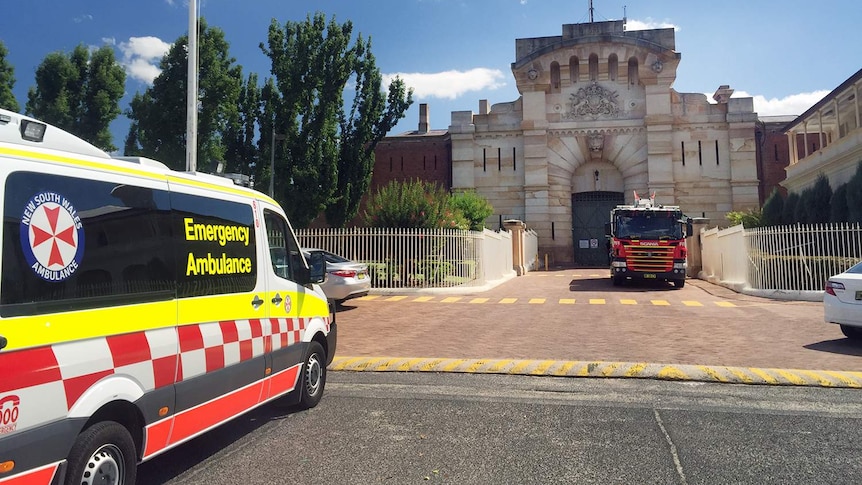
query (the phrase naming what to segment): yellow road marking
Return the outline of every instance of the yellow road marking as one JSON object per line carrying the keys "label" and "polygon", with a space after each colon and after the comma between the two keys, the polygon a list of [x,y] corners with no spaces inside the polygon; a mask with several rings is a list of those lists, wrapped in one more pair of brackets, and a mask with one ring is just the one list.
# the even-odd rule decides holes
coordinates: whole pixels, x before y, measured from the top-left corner
{"label": "yellow road marking", "polygon": [[589,302],[589,304],[594,305],[592,304],[599,305],[604,305],[605,303],[605,299],[590,299]]}
{"label": "yellow road marking", "polygon": [[574,299],[560,299],[559,302],[561,304],[575,304],[576,300]]}
{"label": "yellow road marking", "polygon": [[736,307],[736,305],[730,302],[720,301],[719,302],[715,302],[716,305],[720,307]]}
{"label": "yellow road marking", "polygon": [[670,304],[668,301],[664,300],[651,300],[651,303],[656,306],[669,306]]}
{"label": "yellow road marking", "polygon": [[427,302],[433,300],[434,297],[430,296],[421,296],[423,297],[418,297],[413,300],[415,302]]}
{"label": "yellow road marking", "polygon": [[486,303],[489,299],[490,298],[475,298],[469,301],[471,302],[468,303],[475,304]]}
{"label": "yellow road marking", "polygon": [[517,298],[504,298],[500,300],[499,303],[504,304],[511,304],[517,301]]}
{"label": "yellow road marking", "polygon": [[563,376],[561,375],[566,375],[570,369],[576,365],[576,361],[566,361],[560,369],[556,370],[553,374]]}
{"label": "yellow road marking", "polygon": [[447,372],[451,371],[456,368],[460,365],[464,363],[464,360],[460,359],[459,359],[452,362],[445,366],[443,370]]}
{"label": "yellow road marking", "polygon": [[407,296],[393,296],[388,298],[384,301],[393,301],[391,302],[399,301],[403,300],[407,298]]}
{"label": "yellow road marking", "polygon": [[698,307],[702,307],[703,305],[702,303],[695,301],[682,301],[682,303],[686,306]]}
{"label": "yellow road marking", "polygon": [[620,302],[621,304],[626,305],[636,305],[637,303],[637,301],[632,299],[621,299]]}
{"label": "yellow road marking", "polygon": [[536,375],[542,375],[557,361],[551,360],[544,360],[530,373]]}
{"label": "yellow road marking", "polygon": [[488,368],[487,372],[499,372],[506,366],[513,361],[511,360],[502,360],[495,362],[492,366]]}
{"label": "yellow road marking", "polygon": [[529,300],[529,304],[541,304],[545,303],[545,300],[547,299],[541,298],[533,298]]}
{"label": "yellow road marking", "polygon": [[460,301],[463,298],[461,297],[448,297],[446,298],[445,298],[440,302],[445,303],[452,303]]}

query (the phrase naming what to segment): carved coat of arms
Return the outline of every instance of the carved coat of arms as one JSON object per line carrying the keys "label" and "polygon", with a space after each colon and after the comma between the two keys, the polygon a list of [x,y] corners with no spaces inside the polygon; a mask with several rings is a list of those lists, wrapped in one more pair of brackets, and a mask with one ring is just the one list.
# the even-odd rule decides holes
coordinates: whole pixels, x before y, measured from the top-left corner
{"label": "carved coat of arms", "polygon": [[608,90],[599,85],[594,81],[591,85],[579,89],[577,92],[570,95],[571,109],[569,113],[567,113],[569,118],[579,118],[588,117],[595,119],[602,117],[617,117],[620,111],[617,101],[617,92]]}

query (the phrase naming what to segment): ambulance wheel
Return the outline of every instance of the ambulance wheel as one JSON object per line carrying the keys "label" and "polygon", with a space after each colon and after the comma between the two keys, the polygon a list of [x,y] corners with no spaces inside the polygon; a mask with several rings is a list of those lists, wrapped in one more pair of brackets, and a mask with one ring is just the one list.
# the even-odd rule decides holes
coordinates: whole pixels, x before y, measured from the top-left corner
{"label": "ambulance wheel", "polygon": [[681,279],[674,280],[674,284],[675,288],[679,289],[684,287],[685,285],[685,278]]}
{"label": "ambulance wheel", "polygon": [[307,355],[303,366],[300,385],[300,390],[301,394],[299,406],[302,409],[307,409],[315,407],[321,400],[324,390],[326,378],[326,357],[323,348],[318,342],[312,341],[309,345]]}
{"label": "ambulance wheel", "polygon": [[87,485],[96,484],[123,485],[134,485],[136,480],[136,464],[137,460],[135,446],[129,432],[121,425],[112,421],[104,421],[91,426],[82,432],[77,438],[68,456],[68,462],[67,483]]}

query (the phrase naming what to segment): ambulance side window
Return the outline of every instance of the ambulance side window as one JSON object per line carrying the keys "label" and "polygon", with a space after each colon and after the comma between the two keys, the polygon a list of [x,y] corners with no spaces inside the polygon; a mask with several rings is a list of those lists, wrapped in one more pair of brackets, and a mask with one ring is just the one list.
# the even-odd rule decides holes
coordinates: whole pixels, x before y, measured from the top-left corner
{"label": "ambulance side window", "polygon": [[0,294],[0,316],[29,315],[172,299],[176,291],[175,263],[173,257],[169,195],[166,191],[93,179],[76,178],[45,173],[14,172],[7,179],[5,189]]}
{"label": "ambulance side window", "polygon": [[278,276],[285,279],[294,280],[294,275],[297,268],[303,265],[299,252],[292,234],[286,222],[282,216],[270,210],[264,210],[264,217],[267,233],[268,245],[274,273]]}
{"label": "ambulance side window", "polygon": [[253,291],[256,285],[257,275],[256,246],[253,209],[250,204],[173,192],[171,198],[174,228],[178,231],[176,249],[178,296],[182,298]]}

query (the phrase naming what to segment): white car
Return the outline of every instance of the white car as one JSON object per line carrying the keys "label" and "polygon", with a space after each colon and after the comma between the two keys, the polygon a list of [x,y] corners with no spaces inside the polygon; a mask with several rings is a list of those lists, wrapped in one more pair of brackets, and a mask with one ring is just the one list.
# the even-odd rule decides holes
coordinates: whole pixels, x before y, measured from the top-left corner
{"label": "white car", "polygon": [[329,300],[339,304],[346,300],[367,295],[371,288],[371,281],[367,264],[355,262],[328,251],[311,248],[303,248],[304,255],[308,258],[308,251],[323,251],[326,264],[326,274],[325,281],[320,285]]}
{"label": "white car", "polygon": [[862,262],[859,262],[845,271],[829,278],[825,286],[824,301],[824,320],[828,323],[837,323],[846,337],[855,340],[862,340]]}

